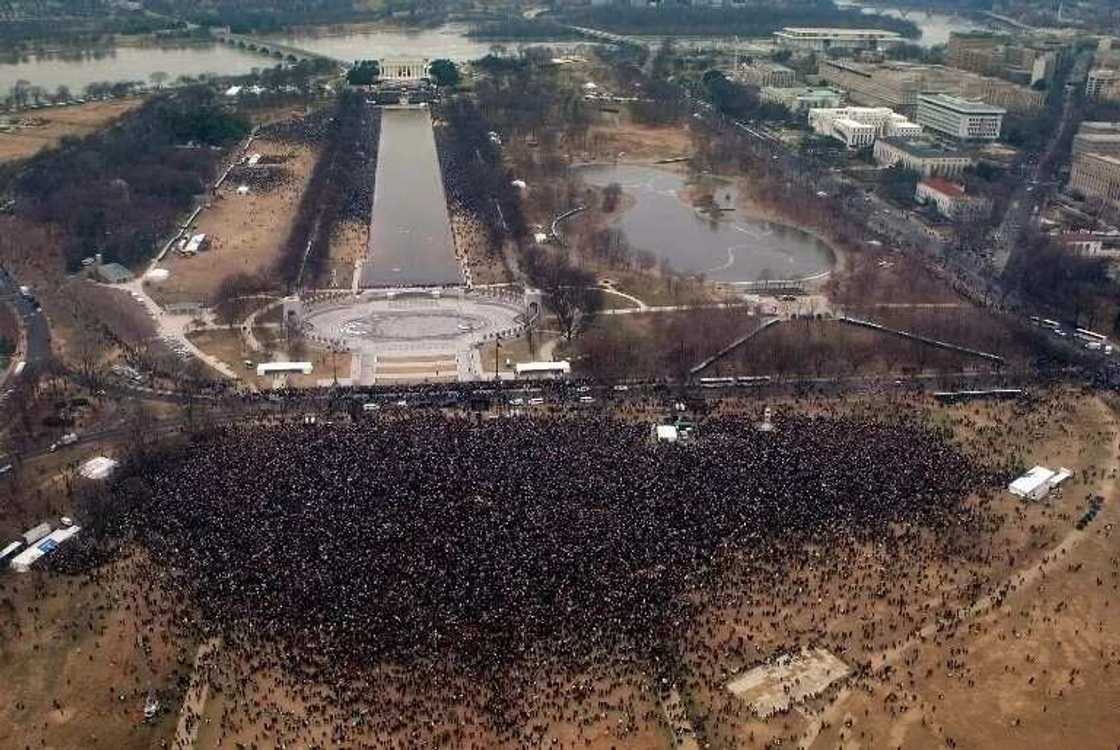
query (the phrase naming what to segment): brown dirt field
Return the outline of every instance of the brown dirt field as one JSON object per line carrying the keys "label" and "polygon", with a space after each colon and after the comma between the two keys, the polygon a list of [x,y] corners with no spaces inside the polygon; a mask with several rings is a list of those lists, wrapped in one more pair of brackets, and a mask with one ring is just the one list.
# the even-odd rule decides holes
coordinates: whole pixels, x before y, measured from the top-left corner
{"label": "brown dirt field", "polygon": [[63,107],[42,109],[20,115],[17,119],[29,125],[10,132],[0,132],[0,163],[28,158],[44,149],[56,146],[67,136],[83,136],[105,127],[126,113],[140,106],[144,100],[137,98],[107,101]]}
{"label": "brown dirt field", "polygon": [[792,320],[767,330],[711,367],[705,374],[832,376],[909,374],[936,372],[959,372],[963,370],[988,370],[992,367],[984,360],[907,341],[897,337],[828,320]]}
{"label": "brown dirt field", "polygon": [[[77,578],[51,578],[40,572],[5,576],[5,605],[0,611],[0,667],[5,677],[0,686],[0,746],[11,748],[33,747],[60,750],[72,748],[99,748],[127,750],[155,748],[173,731],[178,691],[177,678],[185,673],[183,660],[191,645],[169,637],[151,591],[138,589],[129,582],[142,562],[134,558],[110,565],[92,586]],[[149,688],[155,689],[165,708],[151,723],[144,723],[143,706]]]}
{"label": "brown dirt field", "polygon": [[[559,338],[556,334],[533,331],[533,349],[531,353],[527,337],[523,335],[515,339],[502,341],[498,356],[499,372],[512,372],[512,364],[533,361],[541,357],[543,347]],[[480,357],[485,375],[492,376],[495,359],[495,351],[497,347],[496,342],[490,342],[483,345],[480,350]],[[511,367],[506,367],[505,362],[507,358],[511,361]]]}
{"label": "brown dirt field", "polygon": [[[244,361],[249,360],[256,364],[282,358],[251,351],[246,347],[238,330],[218,329],[208,329],[188,334],[189,339],[203,351],[220,359],[237,372],[241,380],[254,386],[259,390],[270,390],[273,386],[273,379],[269,377],[259,377],[255,370],[244,367]],[[291,375],[287,377],[288,385],[294,387],[314,387],[321,379],[333,379],[336,370],[339,379],[350,378],[351,355],[346,352],[335,354],[305,345],[301,349],[291,353],[291,358],[301,361],[310,361],[314,365],[311,376]],[[258,339],[266,346],[275,339],[275,332],[271,329],[257,330]],[[278,355],[284,350],[278,342],[274,352]]]}
{"label": "brown dirt field", "polygon": [[239,180],[231,175],[209,207],[200,214],[192,231],[210,235],[211,248],[193,257],[185,257],[171,250],[159,266],[170,271],[168,281],[146,284],[149,294],[160,303],[191,302],[210,303],[224,278],[235,273],[268,273],[277,259],[289,232],[298,204],[315,162],[316,154],[311,148],[257,139],[249,150],[282,160],[281,168],[287,175],[280,185],[265,189],[256,188],[248,195],[237,195]]}
{"label": "brown dirt field", "polygon": [[608,159],[613,160],[621,153],[625,153],[624,161],[652,161],[689,155],[693,148],[691,135],[687,129],[677,126],[658,126],[644,125],[627,122],[614,127],[591,126],[588,136],[588,156],[590,160]]}

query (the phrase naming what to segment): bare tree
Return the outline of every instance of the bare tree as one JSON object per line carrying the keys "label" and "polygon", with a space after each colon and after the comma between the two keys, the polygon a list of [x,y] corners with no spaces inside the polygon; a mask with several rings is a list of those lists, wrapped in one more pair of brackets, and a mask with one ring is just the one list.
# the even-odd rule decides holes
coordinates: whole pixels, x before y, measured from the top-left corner
{"label": "bare tree", "polygon": [[572,266],[565,256],[535,261],[532,271],[532,276],[543,292],[545,304],[555,317],[566,339],[571,340],[587,318],[595,313],[601,304],[601,291],[596,287],[593,274]]}

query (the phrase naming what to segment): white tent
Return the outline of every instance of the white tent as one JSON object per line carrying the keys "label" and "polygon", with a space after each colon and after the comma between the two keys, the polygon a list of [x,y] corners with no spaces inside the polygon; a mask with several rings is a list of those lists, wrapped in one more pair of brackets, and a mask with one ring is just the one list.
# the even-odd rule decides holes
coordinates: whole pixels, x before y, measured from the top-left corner
{"label": "white tent", "polygon": [[1035,466],[1022,476],[1009,483],[1008,489],[1011,494],[1024,499],[1038,500],[1046,496],[1051,488],[1051,481],[1055,475],[1054,471],[1042,466]]}
{"label": "white tent", "polygon": [[258,376],[262,376],[293,373],[301,373],[305,375],[310,375],[313,370],[313,366],[311,362],[271,362],[259,364],[256,369]]}
{"label": "white tent", "polygon": [[97,456],[87,461],[79,467],[79,471],[80,475],[87,479],[96,480],[104,479],[111,474],[118,464],[118,462],[105,456]]}
{"label": "white tent", "polygon": [[655,437],[658,442],[676,442],[679,438],[679,432],[677,427],[673,425],[656,425],[655,430]]}
{"label": "white tent", "polygon": [[51,533],[12,559],[10,567],[16,572],[21,573],[28,572],[33,564],[43,557],[55,551],[59,546],[78,534],[81,529],[77,526],[71,526],[66,528],[59,529]]}

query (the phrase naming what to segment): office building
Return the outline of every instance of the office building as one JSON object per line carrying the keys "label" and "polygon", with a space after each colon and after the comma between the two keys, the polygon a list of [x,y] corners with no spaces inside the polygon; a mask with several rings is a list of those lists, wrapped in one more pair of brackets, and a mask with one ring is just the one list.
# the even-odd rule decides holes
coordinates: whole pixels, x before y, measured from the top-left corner
{"label": "office building", "polygon": [[844,93],[836,89],[826,88],[794,87],[790,88],[764,87],[760,91],[760,99],[764,102],[779,104],[796,113],[804,112],[812,109],[827,108],[837,108],[842,106],[846,97]]}
{"label": "office building", "polygon": [[735,72],[734,77],[741,82],[762,88],[767,87],[787,88],[795,86],[797,78],[795,71],[780,64],[762,61],[749,64],[742,64]]}
{"label": "office building", "polygon": [[1002,121],[1006,112],[1003,108],[943,94],[923,94],[918,97],[918,109],[917,118],[918,124],[934,132],[959,141],[989,141],[998,139],[1002,129]]}
{"label": "office building", "polygon": [[849,148],[861,148],[871,146],[877,137],[913,137],[921,134],[921,127],[887,108],[845,107],[846,108],[813,109],[809,110],[809,124],[817,134],[833,137],[844,142]]}
{"label": "office building", "polygon": [[1072,167],[1069,185],[1070,190],[1087,198],[1102,200],[1120,209],[1120,157],[1091,153],[1082,153],[1073,158]]}
{"label": "office building", "polygon": [[1120,156],[1120,123],[1100,122],[1093,122],[1083,122],[1073,140],[1072,151],[1073,156],[1085,153],[1095,153],[1113,156]]}
{"label": "office building", "polygon": [[961,152],[942,149],[930,142],[896,137],[888,137],[877,140],[874,147],[874,156],[877,163],[886,167],[900,165],[905,168],[917,171],[924,177],[941,177],[945,178],[960,177],[966,168],[976,163],[970,155]]}
{"label": "office building", "polygon": [[875,65],[843,60],[824,60],[819,64],[819,72],[822,79],[831,85],[846,90],[852,102],[867,106],[885,106],[911,117],[916,112],[918,96],[923,93],[943,93],[966,98],[975,99],[1016,112],[1033,112],[1041,109],[1045,101],[1046,93],[1000,79],[984,76],[943,66],[892,62]]}
{"label": "office building", "polygon": [[1092,100],[1110,100],[1120,98],[1120,71],[1104,68],[1097,68],[1090,71],[1087,78],[1085,92],[1086,98]]}

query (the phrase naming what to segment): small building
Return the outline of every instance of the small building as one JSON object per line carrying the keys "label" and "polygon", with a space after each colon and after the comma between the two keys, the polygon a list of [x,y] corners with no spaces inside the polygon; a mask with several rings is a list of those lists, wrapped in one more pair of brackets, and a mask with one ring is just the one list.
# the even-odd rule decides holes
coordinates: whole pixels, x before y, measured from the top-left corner
{"label": "small building", "polygon": [[559,361],[548,361],[516,363],[515,372],[517,378],[534,379],[546,379],[564,377],[570,375],[571,371],[570,361],[563,360]]}
{"label": "small building", "polygon": [[209,248],[210,242],[208,235],[204,233],[198,233],[191,236],[183,246],[179,252],[183,255],[194,255]]}
{"label": "small building", "polygon": [[104,283],[113,284],[127,283],[133,279],[133,274],[125,267],[117,263],[106,263],[95,266],[94,273],[97,278]]}
{"label": "small building", "polygon": [[52,530],[52,525],[48,522],[43,522],[22,533],[20,536],[24,545],[31,545],[48,535]]}
{"label": "small building", "polygon": [[1026,500],[1039,500],[1045,497],[1053,489],[1072,476],[1072,472],[1064,467],[1054,471],[1042,466],[1035,466],[1026,473],[1013,481],[1008,485],[1008,489],[1011,494]]}
{"label": "small building", "polygon": [[943,216],[950,219],[977,217],[991,211],[991,202],[986,199],[967,196],[963,186],[938,177],[931,177],[918,182],[915,193],[915,201],[924,204],[930,203],[936,206],[939,213]]}
{"label": "small building", "polygon": [[779,104],[794,113],[800,113],[815,109],[834,109],[842,106],[846,96],[844,92],[831,88],[793,87],[761,87],[760,98],[763,102]]}
{"label": "small building", "polygon": [[310,375],[313,370],[313,366],[311,362],[304,362],[285,361],[283,362],[276,362],[262,363],[257,365],[256,370],[257,375],[262,377],[270,375],[297,374]]}
{"label": "small building", "polygon": [[654,426],[653,432],[653,436],[656,442],[677,442],[680,438],[678,428],[674,425],[659,424]]}

